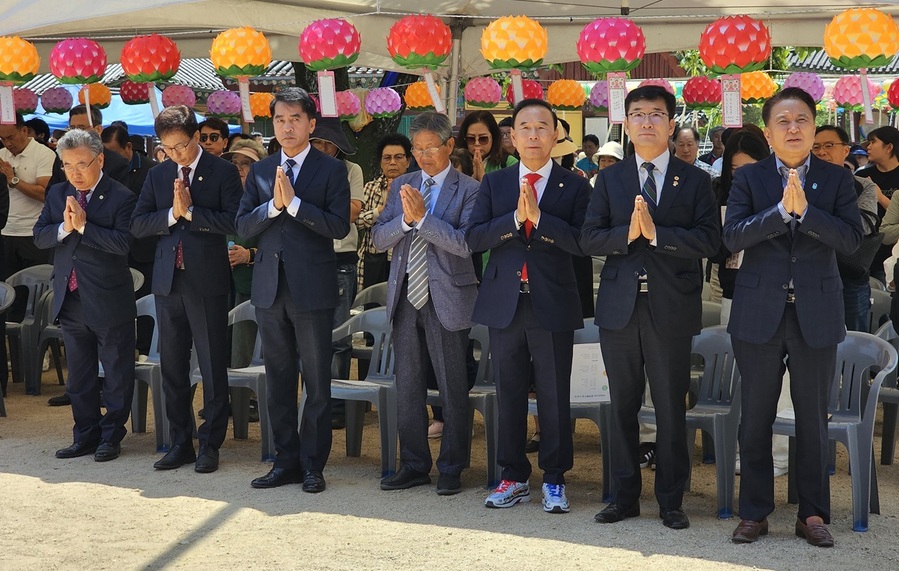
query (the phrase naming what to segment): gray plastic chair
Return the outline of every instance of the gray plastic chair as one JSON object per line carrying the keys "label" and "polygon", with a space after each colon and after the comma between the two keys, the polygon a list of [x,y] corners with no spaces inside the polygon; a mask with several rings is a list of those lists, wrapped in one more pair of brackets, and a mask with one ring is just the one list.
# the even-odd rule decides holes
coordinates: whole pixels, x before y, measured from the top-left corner
{"label": "gray plastic chair", "polygon": [[891,302],[891,294],[886,291],[872,289],[871,294],[872,303],[869,315],[869,332],[873,334],[889,319]]}
{"label": "gray plastic chair", "polygon": [[709,301],[702,301],[702,328],[717,326],[721,324],[721,303]]}
{"label": "gray plastic chair", "polygon": [[11,286],[27,288],[27,297],[25,311],[25,316],[21,322],[6,322],[6,334],[10,341],[10,348],[12,367],[12,374],[14,382],[20,382],[24,379],[27,395],[40,395],[40,375],[36,376],[29,364],[33,361],[32,355],[37,345],[39,332],[35,327],[35,313],[42,295],[51,287],[51,278],[54,266],[47,264],[41,264],[18,271],[5,281]]}
{"label": "gray plastic chair", "polygon": [[[357,294],[352,304],[352,308],[362,307],[364,309],[370,309],[374,306],[382,307],[387,305],[387,295],[388,289],[386,281],[368,287]],[[365,375],[368,369],[372,352],[372,348],[368,346],[357,346],[353,345],[351,351],[351,358],[357,359],[358,369],[360,376]]]}
{"label": "gray plastic chair", "polygon": [[888,291],[886,285],[877,278],[871,277],[869,279],[869,284],[872,290]]}
{"label": "gray plastic chair", "polygon": [[[892,465],[894,461],[896,442],[897,418],[899,418],[899,387],[897,387],[897,374],[895,370],[884,379],[879,398],[879,402],[883,403],[881,458],[881,465]],[[889,342],[894,349],[899,350],[899,336],[890,320],[882,326],[875,334],[879,338]]]}
{"label": "gray plastic chair", "polygon": [[[873,448],[874,423],[876,415],[876,407],[882,383],[886,377],[895,371],[899,358],[895,349],[887,342],[870,334],[859,332],[848,332],[846,338],[837,348],[835,377],[832,384],[828,412],[830,416],[828,427],[828,438],[844,443],[848,451],[851,482],[853,531],[868,531],[868,512],[879,513],[879,504]],[[794,463],[795,420],[777,417],[773,426],[774,433],[791,436],[791,445],[788,491],[788,501],[795,504],[798,500],[796,489]],[[876,370],[876,375],[871,382],[871,376]]]}
{"label": "gray plastic chair", "polygon": [[135,386],[132,404],[132,431],[136,433],[146,433],[146,422],[148,403],[148,391],[152,393],[157,452],[169,451],[170,445],[170,430],[165,411],[165,397],[163,392],[159,350],[159,333],[155,302],[155,297],[151,294],[138,299],[136,303],[138,317],[145,316],[152,318],[154,324],[147,361],[135,363]]}
{"label": "gray plastic chair", "polygon": [[[15,299],[15,291],[13,287],[4,282],[0,282],[0,318],[6,312],[13,303]],[[4,398],[1,390],[0,392],[0,417],[7,417]]]}
{"label": "gray plastic chair", "polygon": [[59,385],[65,385],[65,379],[62,372],[61,355],[60,346],[63,339],[61,327],[53,322],[54,290],[51,288],[42,296],[35,311],[35,318],[34,327],[38,331],[37,350],[32,354],[33,359],[30,364],[35,379],[41,379],[43,358],[48,348],[50,349]]}

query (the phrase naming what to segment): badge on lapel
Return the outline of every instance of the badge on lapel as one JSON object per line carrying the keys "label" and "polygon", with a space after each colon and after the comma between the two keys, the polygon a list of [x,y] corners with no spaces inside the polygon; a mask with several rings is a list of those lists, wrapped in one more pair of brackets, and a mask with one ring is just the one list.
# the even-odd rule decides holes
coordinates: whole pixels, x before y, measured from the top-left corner
{"label": "badge on lapel", "polygon": [[816,190],[818,185],[816,182],[814,183],[813,183],[811,188],[813,189],[811,190]]}
{"label": "badge on lapel", "polygon": [[673,179],[673,183],[672,185],[673,187],[677,187],[679,184],[679,176],[677,175],[675,175]]}
{"label": "badge on lapel", "polygon": [[199,181],[203,181],[203,176],[199,176],[198,179]]}

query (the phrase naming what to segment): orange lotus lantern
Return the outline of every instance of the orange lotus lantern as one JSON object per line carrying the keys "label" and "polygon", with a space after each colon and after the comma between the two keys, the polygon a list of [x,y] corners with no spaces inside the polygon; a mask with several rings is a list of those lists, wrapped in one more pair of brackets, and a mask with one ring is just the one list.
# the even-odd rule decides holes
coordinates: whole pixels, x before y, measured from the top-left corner
{"label": "orange lotus lantern", "polygon": [[87,104],[85,97],[86,92],[88,96],[90,106],[95,107],[99,109],[103,109],[109,106],[111,102],[111,91],[106,85],[99,83],[91,83],[83,87],[78,94],[78,99],[81,104]]}
{"label": "orange lotus lantern", "polygon": [[404,96],[404,100],[408,109],[414,111],[420,111],[433,110],[434,106],[426,82],[420,81],[411,84],[407,86]]}
{"label": "orange lotus lantern", "polygon": [[210,53],[211,60],[216,73],[224,77],[237,78],[244,121],[253,122],[253,117],[250,111],[249,98],[249,77],[262,75],[272,60],[272,52],[268,41],[263,34],[250,27],[242,27],[227,30],[219,34],[213,41]]}
{"label": "orange lotus lantern", "polygon": [[16,36],[1,36],[0,41],[0,82],[23,83],[32,80],[39,70],[40,60],[37,50],[33,44]]}
{"label": "orange lotus lantern", "polygon": [[270,105],[274,98],[273,94],[265,92],[258,93],[252,93],[249,98],[252,115],[256,118],[267,118],[271,117]]}
{"label": "orange lotus lantern", "polygon": [[548,40],[546,30],[537,22],[526,16],[511,16],[500,18],[490,23],[482,33],[481,42],[481,52],[483,56],[494,69],[528,69],[540,66],[547,51]]}
{"label": "orange lotus lantern", "polygon": [[548,88],[546,100],[557,110],[573,111],[582,108],[586,99],[586,92],[579,82],[574,80],[562,79],[553,82]]}
{"label": "orange lotus lantern", "polygon": [[899,50],[899,28],[893,18],[874,8],[851,8],[835,16],[824,30],[824,49],[834,66],[850,69],[872,68],[887,65]]}
{"label": "orange lotus lantern", "polygon": [[747,104],[761,103],[773,96],[779,87],[767,73],[760,71],[745,73],[741,75],[741,100]]}

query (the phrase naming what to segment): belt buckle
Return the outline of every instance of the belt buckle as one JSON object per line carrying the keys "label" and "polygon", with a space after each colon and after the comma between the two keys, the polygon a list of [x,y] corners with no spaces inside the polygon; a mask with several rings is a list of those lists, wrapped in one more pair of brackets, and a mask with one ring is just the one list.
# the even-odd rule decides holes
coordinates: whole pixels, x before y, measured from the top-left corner
{"label": "belt buckle", "polygon": [[648,293],[648,282],[643,280],[639,280],[641,281],[638,281],[638,293]]}
{"label": "belt buckle", "polygon": [[521,281],[523,282],[520,282],[520,293],[528,294],[530,293],[529,286],[529,282],[525,281]]}
{"label": "belt buckle", "polygon": [[792,291],[788,291],[786,301],[786,303],[795,303],[795,292]]}

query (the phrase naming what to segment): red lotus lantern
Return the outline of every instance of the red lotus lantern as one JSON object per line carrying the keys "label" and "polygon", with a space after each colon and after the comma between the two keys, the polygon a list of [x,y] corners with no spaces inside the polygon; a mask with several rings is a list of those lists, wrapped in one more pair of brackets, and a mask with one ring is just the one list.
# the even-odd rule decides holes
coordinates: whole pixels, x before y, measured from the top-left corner
{"label": "red lotus lantern", "polygon": [[[523,80],[522,84],[524,99],[544,99],[544,92],[542,86],[538,81],[532,80]],[[515,103],[513,98],[514,96],[511,84],[506,87],[506,99],[509,103],[509,104],[514,106]]]}
{"label": "red lotus lantern", "polygon": [[887,92],[887,99],[891,106],[895,109],[899,109],[899,81],[894,81],[890,85]]}
{"label": "red lotus lantern", "polygon": [[[857,75],[843,76],[839,78],[834,86],[833,93],[833,99],[839,106],[852,111],[860,112],[864,110],[864,100],[862,90],[862,77]],[[880,86],[874,82],[864,78],[868,83],[868,89],[872,100],[880,91]]]}
{"label": "red lotus lantern", "polygon": [[86,93],[89,98],[89,103],[91,107],[95,107],[99,109],[103,109],[109,106],[111,102],[111,91],[106,85],[99,83],[86,84],[79,92],[78,97],[80,103],[87,105]]}
{"label": "red lotus lantern", "polygon": [[195,107],[196,101],[196,96],[192,89],[183,85],[170,85],[163,90],[162,95],[162,102],[164,107],[183,105],[191,109]]}
{"label": "red lotus lantern", "polygon": [[34,113],[37,108],[38,102],[38,96],[33,90],[26,88],[16,88],[13,93],[15,110],[19,113],[25,115]]}
{"label": "red lotus lantern", "polygon": [[41,105],[45,112],[59,114],[66,113],[73,107],[73,99],[72,95],[66,88],[60,87],[55,87],[44,91],[41,97]]}
{"label": "red lotus lantern", "polygon": [[142,83],[164,81],[171,79],[179,69],[181,58],[180,53],[174,41],[167,37],[156,34],[138,36],[130,40],[123,46],[120,60],[123,71],[133,82]]}
{"label": "red lotus lantern", "polygon": [[124,104],[133,105],[148,103],[150,90],[154,87],[152,83],[140,83],[130,80],[126,80],[121,85],[119,89],[119,94]]}
{"label": "red lotus lantern", "polygon": [[107,56],[105,50],[95,41],[85,38],[73,38],[60,41],[54,47],[50,55],[50,70],[60,83],[67,84],[82,84],[99,82],[105,72],[107,64]]}
{"label": "red lotus lantern", "polygon": [[644,34],[638,25],[627,19],[615,17],[598,18],[584,27],[577,42],[577,52],[584,67],[589,71],[594,73],[627,72],[637,67],[644,56],[646,47]]}
{"label": "red lotus lantern", "polygon": [[351,65],[358,57],[361,45],[361,38],[356,28],[346,20],[340,19],[326,19],[313,22],[306,27],[301,34],[299,42],[299,52],[307,68],[314,71],[321,71],[335,69]]}
{"label": "red lotus lantern", "polygon": [[718,80],[703,76],[689,78],[683,88],[682,95],[686,106],[690,109],[706,110],[715,108],[721,104],[722,94],[722,89],[721,84]]}
{"label": "red lotus lantern", "polygon": [[452,34],[450,29],[440,18],[430,15],[410,15],[400,19],[391,27],[387,39],[387,49],[395,63],[410,68],[420,68],[424,67],[434,69],[445,61],[452,49]]}
{"label": "red lotus lantern", "polygon": [[769,31],[763,23],[744,15],[722,17],[706,27],[700,38],[699,50],[702,61],[714,74],[739,74],[763,69],[771,54],[771,43]]}
{"label": "red lotus lantern", "polygon": [[496,106],[502,99],[502,89],[497,81],[489,77],[477,77],[469,80],[464,89],[464,97],[467,104],[476,107],[491,108]]}

